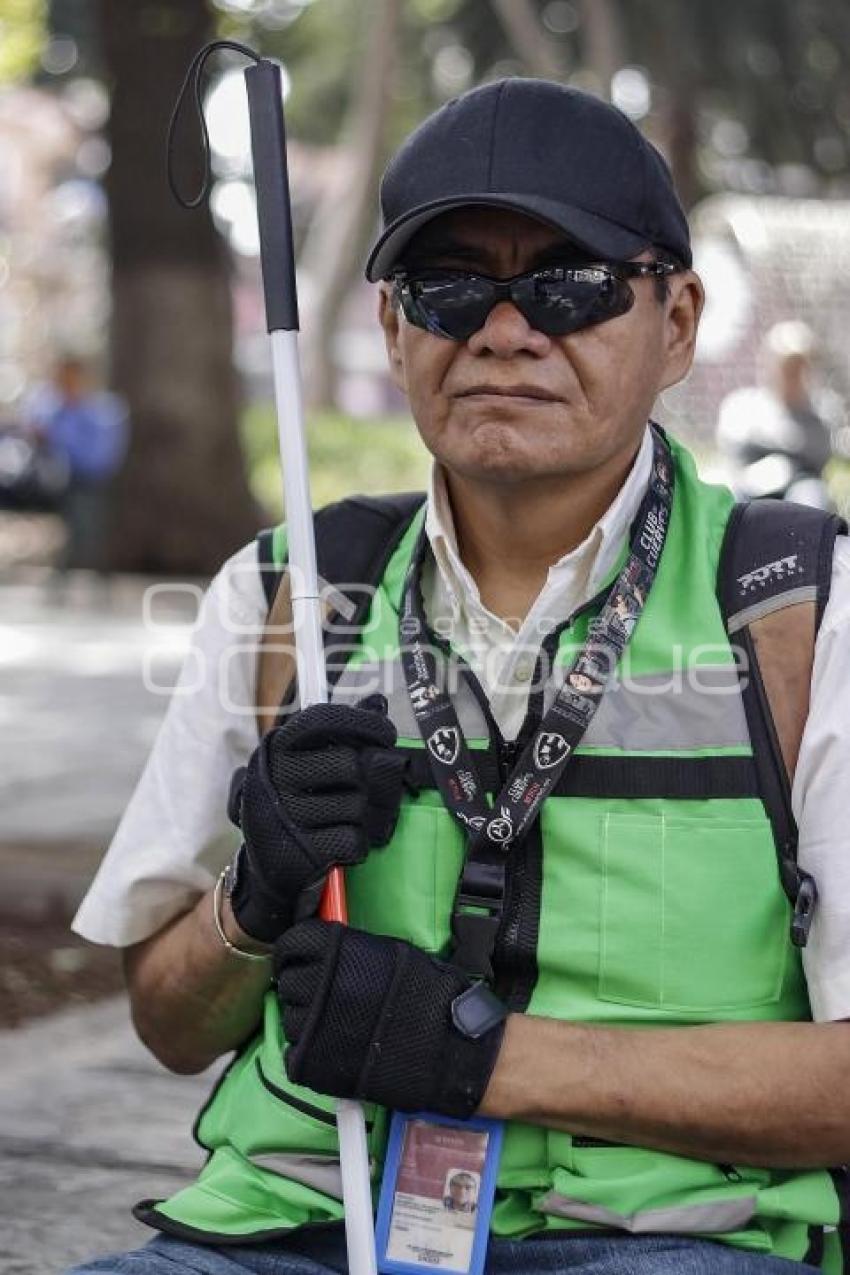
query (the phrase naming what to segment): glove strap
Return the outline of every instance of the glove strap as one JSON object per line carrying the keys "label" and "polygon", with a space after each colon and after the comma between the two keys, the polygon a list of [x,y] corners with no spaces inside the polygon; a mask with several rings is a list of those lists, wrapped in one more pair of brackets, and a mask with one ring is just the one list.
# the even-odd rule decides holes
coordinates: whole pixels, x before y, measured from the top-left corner
{"label": "glove strap", "polygon": [[477,1040],[506,1019],[508,1011],[505,1005],[484,982],[477,982],[455,998],[451,1005],[451,1015],[454,1026],[462,1035],[470,1039]]}

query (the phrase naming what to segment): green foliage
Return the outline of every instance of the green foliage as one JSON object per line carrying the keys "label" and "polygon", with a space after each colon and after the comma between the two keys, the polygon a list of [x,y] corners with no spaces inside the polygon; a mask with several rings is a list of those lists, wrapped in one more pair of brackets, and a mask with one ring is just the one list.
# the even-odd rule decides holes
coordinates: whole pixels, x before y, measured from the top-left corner
{"label": "green foliage", "polygon": [[345,0],[315,0],[302,10],[296,20],[279,30],[265,28],[259,19],[252,23],[249,9],[240,25],[231,17],[225,24],[228,34],[247,40],[265,54],[280,59],[291,76],[291,91],[287,103],[287,128],[302,142],[316,144],[336,143],[345,113],[355,60],[370,56],[362,37],[364,26],[360,4]]}
{"label": "green foliage", "polygon": [[[410,418],[387,418],[372,422],[360,420],[329,412],[316,415],[307,424],[312,499],[316,507],[358,492],[372,494],[423,488],[427,481],[429,459]],[[253,494],[272,516],[279,517],[282,506],[282,484],[274,408],[270,405],[256,404],[245,410],[242,422],[242,439]]]}
{"label": "green foliage", "polygon": [[[770,191],[770,174],[753,167],[753,161],[773,167],[800,164],[825,181],[847,170],[850,112],[847,79],[850,68],[850,7],[842,0],[700,0],[682,5],[679,0],[618,0],[629,58],[649,68],[656,100],[672,88],[686,87],[694,108],[703,181],[707,188],[727,184],[757,193],[760,183]],[[730,138],[729,120],[741,126]]]}
{"label": "green foliage", "polygon": [[[798,165],[832,193],[850,166],[850,3],[840,0],[610,0],[611,28],[626,65],[645,69],[651,85],[652,106],[640,125],[655,139],[668,142],[671,130],[685,128],[695,160],[691,198],[724,187],[757,193],[782,187],[782,166]],[[451,95],[491,77],[524,70],[489,0],[403,0],[394,105],[387,144],[394,147],[419,120]],[[263,24],[263,4],[258,0],[228,30],[256,41],[265,52],[283,59],[293,79],[289,116],[293,135],[314,144],[337,142],[356,62],[370,55],[364,44],[364,11],[370,0],[312,0],[290,24],[275,30]],[[591,48],[578,0],[532,0],[567,73],[581,83],[593,69]],[[469,75],[452,80],[452,69],[463,65],[441,56],[453,47],[468,55]]]}
{"label": "green foliage", "polygon": [[442,21],[453,18],[461,7],[462,0],[413,0],[412,6],[417,15],[427,22]]}
{"label": "green foliage", "polygon": [[44,40],[46,15],[45,0],[0,0],[0,84],[21,80],[31,73],[37,65]]}

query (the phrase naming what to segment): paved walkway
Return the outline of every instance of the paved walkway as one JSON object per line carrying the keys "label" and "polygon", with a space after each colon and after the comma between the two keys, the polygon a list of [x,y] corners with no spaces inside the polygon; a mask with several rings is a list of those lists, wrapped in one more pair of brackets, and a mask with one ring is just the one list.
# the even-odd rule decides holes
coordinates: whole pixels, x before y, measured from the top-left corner
{"label": "paved walkway", "polygon": [[[0,879],[4,880],[0,911],[13,899],[16,915],[67,914],[74,910],[124,809],[162,717],[187,644],[196,606],[196,591],[159,592],[146,623],[144,600],[153,581],[117,577],[104,589],[87,573],[77,573],[59,593],[33,551],[30,565],[3,572],[8,562],[28,563],[27,555],[3,553],[4,527],[20,551],[21,529],[42,533],[44,522],[0,518]],[[204,1156],[191,1137],[192,1122],[220,1067],[200,1077],[176,1077],[161,1067],[135,1038],[123,997],[0,1033],[0,1275],[56,1275],[90,1255],[140,1246],[154,1233],[131,1218],[130,1208],[138,1199],[168,1195],[195,1176]]]}
{"label": "paved walkway", "polygon": [[[5,882],[0,908],[14,898],[17,915],[70,914],[81,897],[130,795],[168,702],[145,682],[146,667],[163,689],[173,684],[188,640],[196,603],[191,592],[160,594],[153,609],[154,625],[144,622],[145,590],[155,582],[117,577],[106,592],[87,574],[76,575],[63,595],[52,588],[43,571],[0,578],[0,878]],[[56,1275],[89,1255],[142,1245],[154,1233],[131,1218],[130,1207],[140,1198],[168,1195],[195,1174],[204,1157],[191,1138],[192,1121],[218,1070],[199,1078],[175,1077],[160,1067],[135,1038],[123,998],[37,1021],[28,1027],[0,1034],[0,1274],[5,1275]]]}
{"label": "paved walkway", "polygon": [[144,601],[155,581],[116,577],[105,590],[87,573],[76,573],[63,594],[52,587],[42,572],[0,581],[0,872],[13,882],[24,913],[38,910],[48,897],[74,907],[112,834],[137,779],[160,722],[185,651],[196,606],[195,586],[155,594],[147,621]]}
{"label": "paved walkway", "polygon": [[215,1080],[219,1066],[199,1077],[176,1077],[160,1067],[135,1038],[123,997],[37,1022],[28,1028],[0,1034],[0,1270],[3,1275],[56,1275],[90,1255],[140,1246],[154,1233],[134,1220],[128,1210],[139,1199],[169,1195],[194,1176],[204,1157],[189,1133],[196,1113]]}
{"label": "paved walkway", "polygon": [[[60,595],[41,572],[8,577],[0,587],[0,868],[6,904],[14,898],[17,915],[70,914],[83,894],[138,777],[168,700],[144,685],[146,660],[164,687],[174,680],[188,637],[192,611],[190,595],[160,597],[155,628],[144,623],[145,581],[116,578],[105,592],[88,575],[77,575]],[[132,1219],[128,1209],[137,1199],[171,1192],[202,1160],[190,1137],[193,1115],[210,1081],[170,1076],[136,1042],[123,999],[37,1022],[28,1028],[0,1034],[0,1271],[5,1275],[50,1275],[96,1251],[142,1244],[151,1232]]]}

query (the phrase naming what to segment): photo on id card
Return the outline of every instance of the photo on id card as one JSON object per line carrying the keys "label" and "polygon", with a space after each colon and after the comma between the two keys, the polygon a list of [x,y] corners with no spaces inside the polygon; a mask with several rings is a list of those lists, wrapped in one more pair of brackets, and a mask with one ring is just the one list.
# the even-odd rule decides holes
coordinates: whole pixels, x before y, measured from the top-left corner
{"label": "photo on id card", "polygon": [[378,1269],[387,1275],[430,1270],[476,1275],[483,1271],[503,1128],[499,1122],[483,1120],[456,1121],[444,1116],[395,1114],[392,1121],[377,1220]]}

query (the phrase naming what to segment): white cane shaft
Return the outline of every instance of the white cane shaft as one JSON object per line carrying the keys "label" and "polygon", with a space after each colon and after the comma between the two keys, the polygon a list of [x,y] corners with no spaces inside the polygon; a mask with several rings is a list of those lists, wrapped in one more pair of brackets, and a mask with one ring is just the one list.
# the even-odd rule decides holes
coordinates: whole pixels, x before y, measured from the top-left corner
{"label": "white cane shaft", "polygon": [[337,1103],[336,1114],[339,1141],[347,1248],[351,1275],[376,1275],[375,1241],[369,1171],[369,1160],[366,1128],[363,1109],[357,1102],[341,1100]]}
{"label": "white cane shaft", "polygon": [[327,693],[315,551],[299,358],[296,331],[273,331],[271,340],[280,455],[284,481],[284,494],[288,541],[288,552],[300,705],[304,707],[327,700]]}
{"label": "white cane shaft", "polygon": [[[300,370],[296,331],[275,331],[271,333],[273,367],[280,455],[284,481],[284,493],[288,538],[288,557],[292,591],[293,628],[295,640],[300,707],[327,701],[327,686],[322,637],[321,606],[319,596]],[[357,1102],[341,1101],[336,1105],[348,1258],[350,1275],[377,1275],[369,1161],[365,1119],[362,1107]]]}

